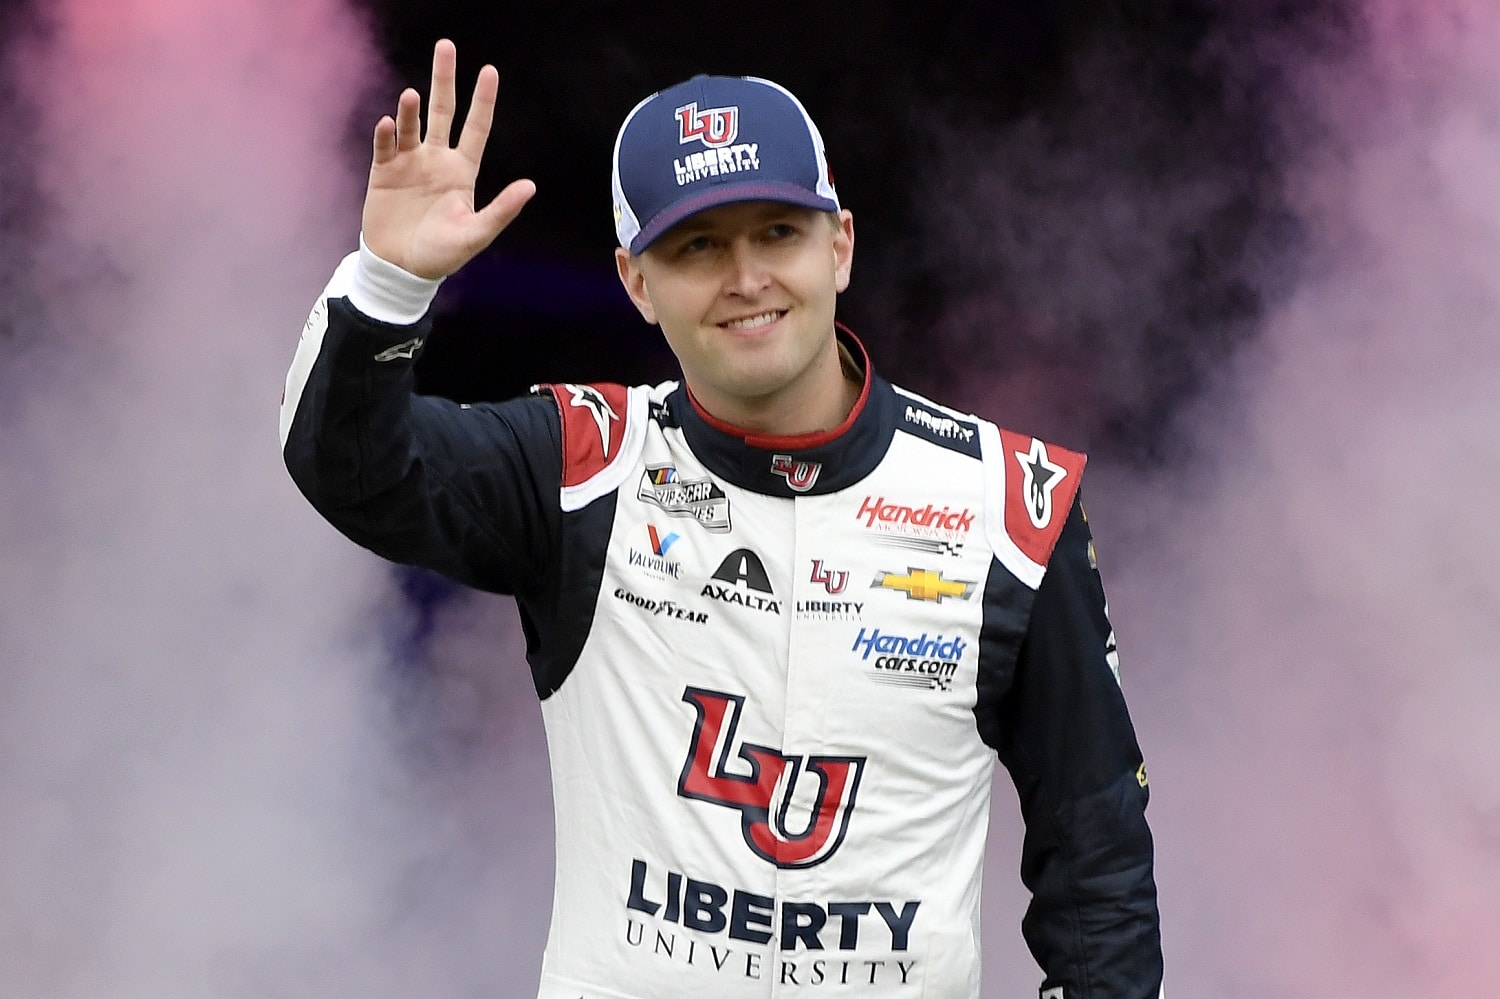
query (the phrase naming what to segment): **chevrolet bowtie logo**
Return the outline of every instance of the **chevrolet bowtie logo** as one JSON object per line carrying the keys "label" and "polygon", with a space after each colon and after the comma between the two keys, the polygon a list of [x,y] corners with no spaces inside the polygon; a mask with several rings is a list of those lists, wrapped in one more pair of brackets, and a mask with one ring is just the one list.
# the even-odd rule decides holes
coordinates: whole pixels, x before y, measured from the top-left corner
{"label": "chevrolet bowtie logo", "polygon": [[946,597],[965,599],[969,597],[977,584],[975,582],[945,579],[941,573],[910,567],[906,575],[884,572],[878,572],[872,584],[872,588],[887,588],[904,591],[909,599],[940,602]]}

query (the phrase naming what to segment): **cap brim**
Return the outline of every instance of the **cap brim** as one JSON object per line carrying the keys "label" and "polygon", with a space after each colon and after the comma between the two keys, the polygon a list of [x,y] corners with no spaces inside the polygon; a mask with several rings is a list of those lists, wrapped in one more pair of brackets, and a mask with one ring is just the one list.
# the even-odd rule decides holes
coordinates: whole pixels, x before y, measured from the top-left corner
{"label": "cap brim", "polygon": [[631,254],[638,254],[673,226],[694,214],[719,205],[751,201],[769,201],[795,205],[821,211],[838,211],[840,206],[836,201],[818,195],[796,184],[782,183],[746,182],[717,185],[694,196],[672,205],[647,222],[631,242],[629,249]]}

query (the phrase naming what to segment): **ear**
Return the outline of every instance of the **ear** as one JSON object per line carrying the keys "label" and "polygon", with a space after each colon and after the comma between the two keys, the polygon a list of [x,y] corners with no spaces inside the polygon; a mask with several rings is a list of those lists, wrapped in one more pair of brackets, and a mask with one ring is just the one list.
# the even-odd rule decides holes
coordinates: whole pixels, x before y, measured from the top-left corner
{"label": "ear", "polygon": [[851,273],[854,243],[854,234],[852,212],[847,209],[839,211],[838,225],[834,233],[833,244],[835,271],[835,287],[838,292],[843,292],[848,287]]}
{"label": "ear", "polygon": [[655,325],[657,321],[654,308],[645,287],[645,279],[640,267],[639,260],[622,247],[616,247],[615,253],[619,278],[628,295],[646,322]]}

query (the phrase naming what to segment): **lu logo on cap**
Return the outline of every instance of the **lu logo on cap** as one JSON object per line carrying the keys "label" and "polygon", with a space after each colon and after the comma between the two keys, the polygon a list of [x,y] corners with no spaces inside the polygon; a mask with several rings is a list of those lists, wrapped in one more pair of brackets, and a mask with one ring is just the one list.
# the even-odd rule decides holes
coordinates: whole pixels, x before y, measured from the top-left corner
{"label": "lu logo on cap", "polygon": [[686,144],[696,139],[712,149],[732,144],[738,134],[739,110],[737,106],[714,108],[699,112],[695,101],[674,110],[680,126],[680,144]]}

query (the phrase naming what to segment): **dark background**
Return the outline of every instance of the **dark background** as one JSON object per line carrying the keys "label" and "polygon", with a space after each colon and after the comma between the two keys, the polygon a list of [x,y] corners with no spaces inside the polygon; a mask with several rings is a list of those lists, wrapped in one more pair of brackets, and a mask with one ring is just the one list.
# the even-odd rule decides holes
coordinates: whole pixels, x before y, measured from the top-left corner
{"label": "dark background", "polygon": [[857,248],[853,285],[840,302],[840,318],[862,335],[882,373],[919,392],[1131,465],[1170,466],[1188,459],[1178,415],[1214,385],[1214,373],[1254,338],[1276,276],[1295,267],[1299,235],[1281,195],[1282,174],[1295,155],[1297,122],[1280,68],[1290,49],[1331,52],[1346,44],[1348,28],[1335,3],[1186,0],[974,3],[961,5],[651,5],[601,0],[534,7],[490,2],[369,2],[377,36],[396,73],[388,90],[372,95],[359,140],[404,84],[426,93],[432,43],[445,35],[458,42],[461,93],[485,61],[501,69],[501,108],[478,188],[482,200],[519,175],[536,180],[539,194],[497,244],[443,287],[438,327],[418,368],[419,388],[467,401],[510,397],[543,380],[655,381],[675,376],[675,364],[657,332],[641,321],[616,283],[608,162],[617,125],[642,96],[699,72],[766,76],[800,96],[823,131],[842,202],[856,214]]}

